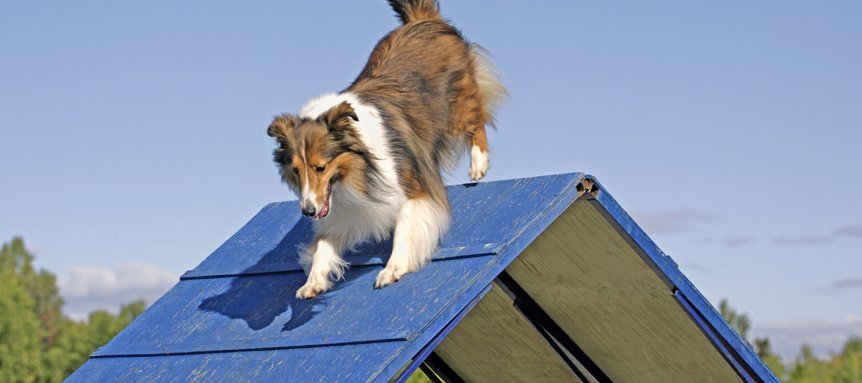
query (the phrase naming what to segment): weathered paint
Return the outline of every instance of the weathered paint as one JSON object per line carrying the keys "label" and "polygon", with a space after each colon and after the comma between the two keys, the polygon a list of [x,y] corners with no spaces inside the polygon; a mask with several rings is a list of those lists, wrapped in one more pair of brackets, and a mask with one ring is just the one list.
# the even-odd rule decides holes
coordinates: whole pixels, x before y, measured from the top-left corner
{"label": "weathered paint", "polygon": [[[295,300],[294,293],[305,280],[297,261],[297,247],[311,238],[311,221],[302,217],[296,201],[268,204],[255,217],[193,270],[186,273],[181,281],[67,379],[71,382],[110,381],[136,382],[239,381],[293,382],[310,381],[387,381],[442,334],[487,288],[497,276],[577,198],[577,184],[584,178],[582,173],[453,186],[447,188],[454,215],[452,227],[430,265],[379,291],[373,288],[374,279],[384,260],[391,243],[368,244],[346,257],[355,266],[332,289],[313,300]],[[662,252],[648,238],[604,190],[597,197],[608,212],[658,266],[656,272],[665,273],[722,337],[761,376],[768,376],[760,360],[745,353],[746,347],[713,317],[714,310]]]}
{"label": "weathered paint", "polygon": [[296,300],[292,295],[305,279],[296,260],[296,247],[311,238],[311,221],[303,218],[295,202],[271,203],[195,269],[185,274],[182,280],[70,377],[68,381],[187,381],[199,376],[204,381],[239,380],[281,381],[386,381],[405,365],[490,284],[496,275],[542,230],[537,226],[548,225],[556,205],[568,205],[575,198],[574,189],[582,174],[567,175],[453,186],[448,189],[454,217],[449,234],[444,238],[432,264],[383,289],[373,290],[373,280],[391,243],[369,244],[346,258],[356,265],[332,290],[311,301]]}

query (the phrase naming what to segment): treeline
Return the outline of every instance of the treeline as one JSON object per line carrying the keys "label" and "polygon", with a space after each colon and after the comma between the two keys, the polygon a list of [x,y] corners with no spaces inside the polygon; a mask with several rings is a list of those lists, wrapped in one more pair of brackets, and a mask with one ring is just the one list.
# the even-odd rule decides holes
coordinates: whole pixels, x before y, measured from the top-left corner
{"label": "treeline", "polygon": [[0,250],[0,382],[60,382],[83,364],[96,348],[105,344],[144,310],[146,305],[142,300],[121,306],[118,315],[102,310],[91,312],[86,320],[80,321],[64,316],[61,311],[63,301],[59,294],[56,277],[52,272],[34,267],[34,255],[27,250],[21,238],[14,238],[8,243],[3,244]]}
{"label": "treeline", "polygon": [[[795,361],[784,361],[772,351],[769,339],[765,338],[754,338],[752,344],[754,349],[779,379],[787,383],[862,383],[862,337],[853,337],[846,341],[839,353],[831,353],[825,358],[815,358],[812,348],[806,344],[801,347],[800,354]],[[724,318],[744,339],[749,340],[749,332],[751,325],[751,321],[748,315],[737,312],[728,304],[727,300],[722,300],[719,305],[719,310]]]}
{"label": "treeline", "polygon": [[[22,239],[14,238],[0,248],[0,383],[60,382],[82,365],[96,348],[105,344],[142,312],[146,305],[142,300],[121,306],[118,315],[102,310],[91,312],[86,320],[75,320],[63,315],[61,311],[63,301],[59,294],[55,275],[46,270],[34,268],[34,255],[27,250]],[[862,338],[850,338],[838,353],[833,353],[824,358],[815,357],[810,346],[803,346],[797,359],[793,361],[784,361],[772,351],[768,337],[750,339],[753,348],[780,379],[788,383],[862,383]],[[719,311],[744,339],[749,339],[750,319],[746,314],[738,313],[724,299],[719,306]],[[417,383],[431,381],[418,370],[409,381]]]}

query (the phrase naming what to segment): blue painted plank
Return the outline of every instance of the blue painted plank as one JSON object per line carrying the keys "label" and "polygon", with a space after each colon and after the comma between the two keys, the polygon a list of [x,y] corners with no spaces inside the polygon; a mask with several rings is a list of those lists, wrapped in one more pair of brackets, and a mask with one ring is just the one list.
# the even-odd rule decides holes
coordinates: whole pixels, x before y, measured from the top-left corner
{"label": "blue painted plank", "polygon": [[[443,255],[429,267],[404,277],[400,282],[380,290],[372,289],[373,280],[380,268],[376,259],[389,244],[371,244],[354,256],[365,256],[368,267],[356,267],[331,291],[312,301],[298,301],[293,298],[294,291],[304,282],[304,274],[289,266],[296,259],[296,247],[310,238],[310,222],[300,217],[294,203],[270,204],[183,280],[87,362],[75,381],[86,381],[91,376],[113,376],[127,369],[137,369],[140,379],[187,376],[183,368],[170,369],[172,365],[193,366],[185,361],[192,359],[207,366],[229,354],[249,364],[234,367],[248,370],[260,367],[262,351],[253,347],[279,348],[267,351],[281,355],[303,355],[288,362],[298,364],[297,369],[285,368],[274,381],[337,381],[346,378],[342,370],[318,371],[311,375],[300,367],[308,363],[335,367],[352,353],[360,353],[367,359],[350,372],[350,381],[386,381],[419,352],[489,285],[493,279],[576,198],[575,187],[582,174],[553,176],[448,187],[454,217],[451,232],[443,241]],[[309,340],[321,334],[346,341],[312,347]],[[184,354],[171,356],[103,357],[98,356],[168,353]],[[417,334],[415,339],[399,340],[393,334]],[[484,255],[464,257],[457,251]],[[206,277],[219,275],[245,275],[236,277]],[[447,249],[460,249],[447,256]]]}
{"label": "blue painted plank", "polygon": [[[173,288],[74,374],[69,381],[317,381],[387,381],[415,356],[431,349],[428,345],[440,339],[440,333],[454,326],[493,280],[577,198],[575,187],[584,174],[577,173],[561,175],[447,187],[453,211],[453,225],[434,258],[433,264],[382,290],[371,288],[392,243],[369,243],[347,257],[355,266],[343,281],[314,301],[297,301],[292,296],[305,279],[296,261],[296,248],[311,238],[311,222],[301,216],[294,201],[268,205]],[[705,321],[700,327],[714,330],[763,381],[777,381],[761,361],[727,325],[663,252],[646,235],[603,188],[597,200],[677,291]]]}
{"label": "blue painted plank", "polygon": [[67,379],[68,383],[99,382],[145,383],[230,382],[369,382],[369,366],[378,366],[387,356],[397,352],[401,343],[381,343],[372,345],[349,345],[312,348],[197,354],[177,356],[153,356],[118,358],[101,358],[91,359]]}
{"label": "blue painted plank", "polygon": [[[107,345],[98,351],[97,356],[159,353],[165,350],[181,351],[186,354],[163,357],[159,360],[147,355],[149,374],[142,374],[137,381],[152,381],[179,359],[221,360],[223,354],[240,355],[262,352],[251,347],[266,346],[292,352],[284,355],[301,355],[283,362],[287,364],[314,364],[318,366],[339,366],[351,354],[362,355],[366,363],[353,367],[348,379],[340,367],[317,372],[309,377],[306,370],[296,370],[286,367],[276,378],[268,377],[265,381],[295,382],[300,381],[347,381],[388,380],[379,376],[390,363],[404,365],[413,354],[404,351],[417,340],[408,335],[405,340],[381,340],[411,329],[417,332],[434,332],[428,325],[439,319],[451,320],[452,302],[461,299],[477,278],[496,262],[496,255],[442,261],[417,273],[407,275],[399,283],[376,291],[372,286],[379,267],[351,270],[341,286],[313,301],[296,301],[292,293],[304,280],[302,273],[277,275],[183,281]],[[97,358],[87,361],[105,370],[125,370],[138,363],[139,357]],[[317,347],[307,347],[310,339],[318,338],[322,332],[339,341],[355,339],[357,343],[321,344]],[[258,368],[262,361],[259,356],[236,368],[247,370]],[[87,381],[90,376],[108,374],[104,371],[90,371],[74,381]],[[233,352],[237,344],[247,344],[249,348],[241,352]],[[176,370],[172,374],[186,377],[187,370]],[[200,359],[199,355],[208,355],[210,359]]]}
{"label": "blue painted plank", "polygon": [[[549,206],[554,205],[559,194],[583,177],[580,173],[464,185],[448,186],[447,191],[453,213],[453,219],[449,234],[442,239],[441,249],[464,247],[479,247],[494,243],[506,243],[520,234],[528,224],[547,212]],[[269,204],[260,211],[254,218],[186,276],[191,277],[203,275],[234,275],[258,273],[262,274],[280,270],[300,268],[297,262],[297,248],[311,239],[311,220],[303,217],[294,201]],[[360,256],[387,254],[386,249],[392,244],[385,242],[378,244],[369,244],[358,251]],[[348,259],[356,260],[354,254]],[[438,258],[443,252],[434,255]]]}
{"label": "blue painted plank", "polygon": [[407,331],[376,331],[372,333],[351,333],[317,334],[308,338],[294,337],[225,339],[206,343],[181,342],[181,343],[154,344],[150,342],[145,342],[123,345],[122,349],[110,348],[100,348],[89,357],[94,358],[102,358],[181,355],[232,352],[287,349],[349,345],[405,341],[411,341],[417,334]]}
{"label": "blue painted plank", "polygon": [[[279,261],[264,263],[257,267],[253,267],[234,274],[209,274],[207,270],[196,269],[187,272],[179,279],[184,280],[208,278],[232,277],[303,271],[300,265],[294,260],[288,261]],[[384,245],[368,244],[346,254],[344,258],[348,261],[351,267],[384,266],[391,252],[391,242]],[[475,245],[439,248],[433,256],[431,261],[477,256],[496,255],[505,244],[501,243],[488,243],[483,245]]]}
{"label": "blue painted plank", "polygon": [[391,334],[403,332],[418,333],[450,302],[464,293],[489,264],[495,263],[496,256],[484,256],[441,261],[416,273],[406,275],[400,282],[383,289],[373,289],[376,274],[382,267],[357,268],[349,271],[345,280],[336,284],[333,289],[312,300],[299,300],[294,297],[296,289],[305,283],[305,275],[299,272],[284,274],[229,278],[199,279],[182,281],[113,340],[98,350],[97,355],[141,354],[149,348],[156,352],[160,350],[182,350],[188,352],[216,349],[220,344],[231,350],[237,344],[247,341],[284,348],[308,345],[309,340],[324,335],[341,342],[340,337],[348,336],[357,341],[387,339]]}
{"label": "blue painted plank", "polygon": [[748,345],[723,319],[717,311],[683,274],[678,268],[676,263],[657,246],[640,227],[622,208],[606,189],[592,176],[587,176],[595,181],[600,190],[596,199],[600,204],[636,245],[645,253],[658,269],[657,271],[673,284],[688,301],[718,333],[742,359],[746,365],[754,371],[759,379],[766,382],[780,382],[773,373]]}
{"label": "blue painted plank", "polygon": [[198,265],[193,271],[208,275],[235,275],[243,272],[252,273],[258,270],[262,273],[269,272],[269,264],[296,263],[296,248],[311,239],[311,221],[303,218],[294,201],[268,204],[237,232]]}

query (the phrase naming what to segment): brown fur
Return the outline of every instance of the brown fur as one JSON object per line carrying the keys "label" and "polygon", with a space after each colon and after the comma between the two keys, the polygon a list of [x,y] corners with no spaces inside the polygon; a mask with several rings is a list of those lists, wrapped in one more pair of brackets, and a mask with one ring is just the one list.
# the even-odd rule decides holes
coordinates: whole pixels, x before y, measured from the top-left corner
{"label": "brown fur", "polygon": [[[448,207],[440,169],[451,170],[468,147],[475,146],[487,154],[488,146],[485,126],[493,123],[492,109],[505,91],[488,71],[478,46],[465,41],[458,30],[441,18],[435,0],[389,0],[404,24],[381,39],[372,52],[365,67],[356,79],[345,91],[355,93],[360,100],[377,108],[390,132],[388,136],[401,186],[408,198],[429,197],[442,206]],[[270,129],[270,135],[278,139],[280,146],[275,153],[275,161],[299,171],[298,175],[282,170],[284,180],[299,190],[306,174],[313,190],[319,198],[331,180],[345,182],[361,191],[368,192],[374,179],[360,175],[369,173],[373,158],[363,146],[351,124],[356,117],[349,104],[341,103],[313,122],[288,115],[277,117]],[[313,171],[314,161],[331,164],[320,178]],[[348,153],[338,154],[335,150],[341,148]],[[323,153],[314,159],[305,156]]]}
{"label": "brown fur", "polygon": [[447,206],[439,168],[451,168],[468,142],[487,152],[488,146],[485,125],[492,121],[475,77],[476,69],[470,46],[456,29],[436,16],[411,22],[392,32],[381,40],[374,49],[365,68],[347,91],[354,92],[381,110],[389,119],[390,126],[403,141],[403,149],[412,152],[412,157],[397,162],[402,185],[410,198],[424,193],[442,205]]}
{"label": "brown fur", "polygon": [[426,19],[437,19],[441,18],[436,0],[389,0],[389,3],[396,12],[403,24],[407,24],[411,22]]}
{"label": "brown fur", "polygon": [[[340,256],[343,250],[368,239],[382,239],[393,235],[393,252],[384,269],[378,275],[374,287],[382,287],[393,283],[406,273],[415,271],[429,261],[451,219],[441,171],[451,170],[468,147],[472,147],[470,174],[472,181],[483,178],[488,167],[486,125],[493,125],[493,108],[505,93],[491,65],[477,45],[469,43],[440,16],[436,0],[388,0],[404,24],[381,39],[371,53],[366,66],[352,84],[341,93],[327,95],[308,104],[300,116],[277,115],[267,131],[280,144],[273,153],[283,178],[301,198],[303,215],[321,219],[328,215],[331,199],[347,212],[315,225],[315,243],[300,254],[300,262],[307,268],[308,280],[297,292],[298,298],[311,298],[331,287],[330,278],[342,277],[346,263]],[[381,158],[377,159],[363,141],[363,136]],[[332,184],[336,186],[331,196],[327,191]]]}
{"label": "brown fur", "polygon": [[276,139],[279,145],[273,152],[274,160],[279,166],[283,180],[298,191],[304,186],[304,180],[308,180],[308,187],[317,195],[317,204],[322,204],[329,186],[331,182],[343,182],[360,193],[368,194],[369,185],[368,168],[372,165],[370,160],[371,156],[355,129],[351,124],[351,120],[357,120],[356,114],[346,102],[331,109],[318,120],[303,119],[289,114],[278,115],[268,128],[268,134]]}

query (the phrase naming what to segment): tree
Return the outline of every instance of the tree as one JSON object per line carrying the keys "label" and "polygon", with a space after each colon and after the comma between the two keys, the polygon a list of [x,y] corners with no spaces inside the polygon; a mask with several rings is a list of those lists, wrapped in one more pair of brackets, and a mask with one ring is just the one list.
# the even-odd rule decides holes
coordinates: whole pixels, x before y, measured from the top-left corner
{"label": "tree", "polygon": [[19,285],[17,277],[13,271],[7,268],[0,268],[0,279],[4,286],[0,290],[0,382],[33,382],[37,380],[39,367],[41,363],[41,354],[38,334],[39,322],[33,311],[33,301],[28,295],[26,290]]}
{"label": "tree", "polygon": [[773,372],[775,375],[780,377],[785,375],[785,367],[780,357],[772,352],[771,345],[769,339],[765,337],[761,338],[755,338],[754,341],[755,350],[758,355]]}
{"label": "tree", "polygon": [[21,238],[14,238],[0,248],[0,321],[0,382],[60,382],[82,365],[96,348],[105,344],[144,311],[146,304],[141,300],[121,306],[118,315],[103,310],[92,312],[85,321],[77,321],[63,316],[61,310],[62,302],[54,274],[42,269],[37,270],[34,266],[35,256],[27,250]]}
{"label": "tree", "polygon": [[[0,383],[10,382],[25,383],[60,382],[82,365],[96,348],[105,344],[143,312],[146,307],[145,301],[137,301],[121,306],[117,315],[103,310],[92,311],[86,320],[79,321],[63,316],[60,310],[63,303],[59,295],[55,276],[47,270],[34,268],[35,256],[28,251],[20,238],[14,238],[0,248]],[[803,346],[798,359],[788,369],[773,352],[768,338],[754,338],[752,347],[770,368],[787,383],[862,383],[862,338],[856,337],[848,340],[839,353],[824,359],[817,358],[810,346]],[[727,322],[745,339],[751,327],[751,322],[748,316],[733,309],[725,299],[719,303],[719,310]],[[408,382],[429,382],[429,378],[418,369]]]}
{"label": "tree", "polygon": [[727,299],[722,299],[719,304],[719,311],[722,316],[732,328],[734,328],[743,339],[747,339],[751,324],[749,317],[745,314],[739,313],[729,305]]}
{"label": "tree", "polygon": [[836,382],[848,382],[857,383],[862,382],[862,338],[858,337],[854,337],[846,342],[840,355],[839,361],[834,376]]}
{"label": "tree", "polygon": [[8,244],[4,244],[0,250],[0,267],[14,271],[17,276],[19,285],[23,287],[33,302],[33,311],[41,323],[39,335],[43,348],[49,348],[55,340],[58,334],[61,317],[62,298],[60,297],[55,275],[43,269],[36,270],[33,263],[36,257],[27,250],[21,238],[15,237]]}
{"label": "tree", "polygon": [[[728,324],[748,343],[748,335],[751,325],[751,321],[747,314],[737,312],[734,308],[729,305],[727,299],[722,299],[719,304],[719,312]],[[753,347],[756,352],[764,362],[773,372],[777,376],[782,378],[785,374],[785,367],[780,357],[772,352],[769,338],[754,338]],[[751,342],[748,346],[751,347]]]}

